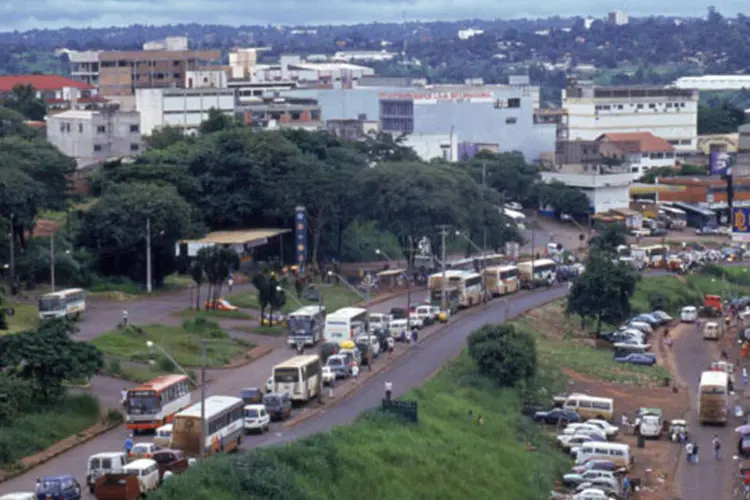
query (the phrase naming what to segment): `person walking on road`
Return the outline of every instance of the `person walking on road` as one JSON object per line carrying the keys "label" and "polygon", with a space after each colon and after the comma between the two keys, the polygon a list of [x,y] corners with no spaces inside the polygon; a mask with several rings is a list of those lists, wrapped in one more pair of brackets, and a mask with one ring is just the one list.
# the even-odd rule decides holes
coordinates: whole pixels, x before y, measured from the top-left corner
{"label": "person walking on road", "polygon": [[719,438],[715,433],[712,441],[714,452],[714,457],[716,461],[720,461],[721,457],[720,458],[721,442]]}
{"label": "person walking on road", "polygon": [[693,463],[697,465],[698,463],[699,465],[699,446],[697,443],[693,443]]}
{"label": "person walking on road", "polygon": [[355,363],[352,367],[352,376],[356,384],[357,381],[358,383],[359,370],[359,366],[356,364]]}
{"label": "person walking on road", "polygon": [[686,457],[687,463],[692,464],[693,462],[694,446],[692,442],[688,442],[685,446]]}
{"label": "person walking on road", "polygon": [[390,403],[392,399],[392,384],[390,381],[386,381],[385,384],[385,398],[386,402]]}
{"label": "person walking on road", "polygon": [[631,488],[631,484],[629,479],[626,474],[623,478],[622,485],[622,497],[624,498],[628,498]]}
{"label": "person walking on road", "polygon": [[623,429],[623,434],[626,435],[630,434],[630,423],[627,414],[623,414],[621,418],[621,425]]}
{"label": "person walking on road", "polygon": [[328,390],[329,399],[333,399],[334,398],[335,380],[336,382],[335,376],[331,381],[329,385],[329,392]]}
{"label": "person walking on road", "polygon": [[411,335],[411,342],[416,345],[418,340],[418,332],[416,328],[412,330]]}
{"label": "person walking on road", "polygon": [[393,357],[392,356],[394,350],[395,344],[393,337],[389,337],[387,340],[388,350],[388,358],[389,360]]}
{"label": "person walking on road", "polygon": [[121,396],[120,398],[121,404],[124,408],[125,407],[127,400],[127,392],[128,392],[126,388],[123,388],[120,395]]}
{"label": "person walking on road", "polygon": [[128,313],[127,309],[124,309],[122,313],[122,321],[123,327],[127,327],[128,325]]}
{"label": "person walking on road", "polygon": [[132,434],[129,434],[126,438],[124,444],[124,449],[126,454],[129,454],[133,447],[134,443]]}

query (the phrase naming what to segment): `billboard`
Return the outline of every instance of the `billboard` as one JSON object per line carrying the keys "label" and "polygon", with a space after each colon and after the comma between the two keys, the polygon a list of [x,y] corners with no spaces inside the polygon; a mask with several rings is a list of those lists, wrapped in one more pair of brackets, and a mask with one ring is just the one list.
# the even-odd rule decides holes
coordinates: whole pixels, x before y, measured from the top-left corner
{"label": "billboard", "polygon": [[750,241],[750,207],[745,206],[741,207],[733,207],[732,212],[732,232],[733,240],[738,241]]}
{"label": "billboard", "polygon": [[478,92],[384,92],[379,94],[380,100],[412,100],[416,104],[433,104],[443,102],[476,103],[494,103],[496,99],[492,92]]}
{"label": "billboard", "polygon": [[712,175],[722,175],[726,174],[728,169],[735,163],[735,155],[724,152],[712,152],[710,155],[710,166]]}
{"label": "billboard", "polygon": [[304,267],[307,257],[307,230],[306,211],[304,206],[298,206],[295,210],[295,232],[296,254],[296,262],[299,267],[300,272],[304,272]]}

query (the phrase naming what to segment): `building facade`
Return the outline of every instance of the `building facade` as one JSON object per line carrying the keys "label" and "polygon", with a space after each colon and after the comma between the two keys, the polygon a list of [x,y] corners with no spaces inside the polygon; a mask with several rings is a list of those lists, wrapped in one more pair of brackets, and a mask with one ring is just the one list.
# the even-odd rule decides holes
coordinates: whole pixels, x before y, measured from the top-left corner
{"label": "building facade", "polygon": [[236,108],[236,117],[246,124],[261,128],[275,127],[288,128],[300,128],[312,130],[323,129],[324,125],[321,119],[321,111],[317,101],[310,99],[278,98],[265,98],[256,103],[239,105]]}
{"label": "building facade", "polygon": [[602,153],[610,158],[615,158],[632,173],[638,176],[645,174],[650,168],[675,167],[676,161],[675,148],[663,139],[647,132],[636,132],[634,133],[613,133],[603,134],[596,140],[609,148]]}
{"label": "building facade", "polygon": [[619,10],[608,13],[607,19],[608,23],[612,25],[619,26],[627,25],[629,22],[629,15],[625,12]]}
{"label": "building facade", "polygon": [[702,76],[693,76],[681,77],[675,80],[674,87],[682,89],[696,89],[700,91],[740,91],[750,88],[750,75],[704,75]]}
{"label": "building facade", "polygon": [[326,130],[330,133],[347,140],[360,140],[370,136],[376,135],[379,131],[379,122],[370,120],[346,119],[330,120],[325,122],[326,126]]}
{"label": "building facade", "polygon": [[[630,195],[629,190],[632,183],[632,174],[569,173],[564,171],[558,172],[542,172],[541,177],[544,182],[558,181],[568,186],[574,187],[583,192],[589,198],[592,212],[596,214],[618,209],[625,209],[629,208]],[[550,212],[550,207],[544,207],[541,212]]]}
{"label": "building facade", "polygon": [[457,134],[411,134],[404,140],[404,145],[412,148],[422,160],[429,162],[434,159],[438,159],[450,162],[455,162],[459,161],[459,143]]}
{"label": "building facade", "polygon": [[41,99],[46,103],[48,112],[53,113],[71,109],[85,110],[90,109],[96,109],[106,104],[106,99],[102,98],[94,87],[88,84],[57,75],[18,75],[14,76],[0,76],[0,96],[9,96],[13,94],[13,89],[19,85],[29,85],[34,88],[37,98]]}
{"label": "building facade", "polygon": [[666,87],[624,86],[599,87],[587,82],[579,83],[573,82],[568,88],[562,91],[562,104],[568,114],[568,139],[573,140],[593,140],[605,133],[648,132],[664,139],[673,146],[678,154],[688,154],[697,151],[698,91],[690,89],[679,89]]}
{"label": "building facade", "polygon": [[140,117],[138,113],[120,111],[115,108],[109,107],[92,111],[64,111],[47,118],[47,140],[65,154],[75,159],[79,168],[104,162],[108,159],[139,155],[144,147],[140,126]]}
{"label": "building facade", "polygon": [[200,124],[208,118],[209,110],[213,108],[233,117],[236,109],[234,90],[230,89],[137,89],[135,98],[136,108],[140,114],[140,126],[142,135],[150,135],[154,130],[167,126],[181,127],[187,132],[196,131]]}

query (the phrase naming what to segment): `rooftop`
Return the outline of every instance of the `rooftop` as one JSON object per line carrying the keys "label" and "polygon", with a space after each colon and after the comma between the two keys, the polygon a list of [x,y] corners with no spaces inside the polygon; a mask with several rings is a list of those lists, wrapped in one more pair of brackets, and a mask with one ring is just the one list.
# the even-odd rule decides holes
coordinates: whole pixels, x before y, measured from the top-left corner
{"label": "rooftop", "polygon": [[631,133],[611,133],[603,134],[597,138],[597,141],[607,140],[616,143],[620,146],[624,153],[653,152],[673,152],[675,148],[662,138],[656,136],[649,132],[633,132]]}
{"label": "rooftop", "polygon": [[82,90],[93,90],[95,87],[80,81],[73,80],[59,75],[15,75],[11,76],[0,76],[0,92],[11,92],[14,87],[18,85],[30,85],[39,91],[48,91],[59,90],[66,87],[76,88]]}
{"label": "rooftop", "polygon": [[245,244],[267,239],[292,231],[288,229],[253,229],[249,230],[223,231],[210,232],[204,238],[188,242],[192,243],[215,244]]}

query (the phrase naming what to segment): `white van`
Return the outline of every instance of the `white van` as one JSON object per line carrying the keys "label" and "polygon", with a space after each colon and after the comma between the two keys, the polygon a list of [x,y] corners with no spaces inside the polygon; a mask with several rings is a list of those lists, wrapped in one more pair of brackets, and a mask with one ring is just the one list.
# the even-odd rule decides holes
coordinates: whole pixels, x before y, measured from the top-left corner
{"label": "white van", "polygon": [[721,337],[721,330],[719,324],[716,322],[709,322],[704,325],[703,331],[703,340],[719,340]]}
{"label": "white van", "polygon": [[161,448],[171,448],[173,429],[173,424],[166,424],[156,429],[155,434],[153,441],[155,445]]}
{"label": "white van", "polygon": [[692,323],[696,322],[698,315],[697,308],[693,306],[687,306],[682,308],[680,315],[681,322]]}
{"label": "white van", "polygon": [[145,493],[156,490],[159,485],[159,472],[157,462],[152,459],[139,459],[132,462],[124,467],[124,473],[138,477],[141,493]]}
{"label": "white van", "polygon": [[614,415],[614,401],[610,398],[602,398],[579,394],[573,394],[567,399],[563,405],[563,409],[575,411],[581,416],[583,420],[590,419],[595,419],[611,421]]}
{"label": "white van", "polygon": [[592,459],[605,460],[611,461],[620,467],[626,468],[630,468],[634,461],[632,457],[629,445],[620,443],[600,442],[590,442],[582,444],[576,456],[576,464],[581,465]]}
{"label": "white van", "polygon": [[109,473],[122,473],[128,461],[126,453],[122,452],[104,452],[90,456],[88,460],[86,481],[90,491],[93,495],[97,479],[102,476]]}
{"label": "white van", "polygon": [[384,332],[388,332],[390,323],[393,319],[392,315],[385,313],[370,313],[369,317],[370,329],[371,331],[380,330]]}
{"label": "white van", "polygon": [[0,496],[0,500],[37,500],[36,494],[28,492],[24,492],[22,493],[11,493]]}
{"label": "white van", "polygon": [[659,439],[662,432],[662,419],[661,415],[647,414],[641,417],[639,428],[639,432],[642,436]]}

